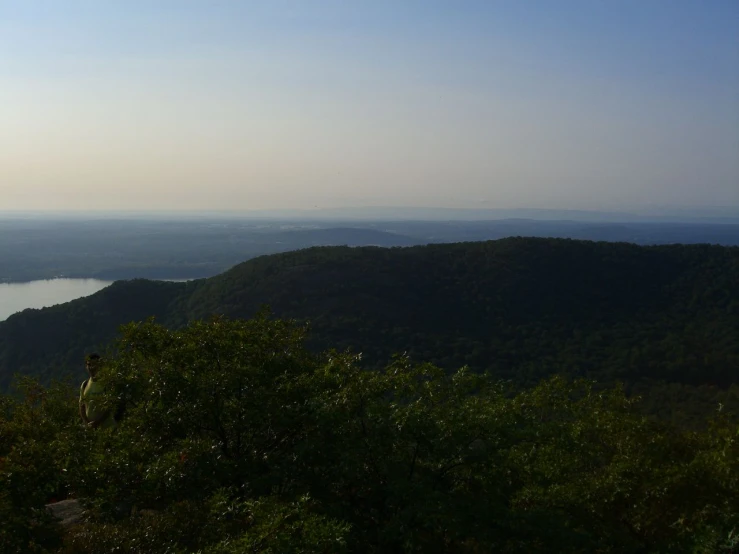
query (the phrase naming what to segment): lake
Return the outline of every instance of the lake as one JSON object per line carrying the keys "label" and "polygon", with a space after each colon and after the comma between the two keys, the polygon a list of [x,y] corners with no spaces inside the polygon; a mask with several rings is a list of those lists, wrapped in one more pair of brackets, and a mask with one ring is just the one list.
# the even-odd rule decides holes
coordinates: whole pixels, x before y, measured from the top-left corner
{"label": "lake", "polygon": [[82,279],[60,278],[48,280],[40,280],[22,283],[6,283],[0,284],[0,322],[6,319],[12,314],[27,308],[38,308],[47,307],[66,302],[82,297],[90,295],[109,285],[113,282],[95,279]]}

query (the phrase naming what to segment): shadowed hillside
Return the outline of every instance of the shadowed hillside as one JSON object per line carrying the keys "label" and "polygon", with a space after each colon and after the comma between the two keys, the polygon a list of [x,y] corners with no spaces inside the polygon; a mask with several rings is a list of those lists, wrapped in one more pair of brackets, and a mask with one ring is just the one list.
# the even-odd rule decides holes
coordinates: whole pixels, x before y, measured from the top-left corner
{"label": "shadowed hillside", "polygon": [[[739,359],[739,249],[704,245],[644,247],[620,243],[597,243],[567,240],[515,238],[497,241],[389,249],[375,248],[324,247],[252,259],[217,277],[185,284],[158,283],[143,281],[120,282],[93,296],[50,309],[23,312],[0,324],[0,365],[4,386],[14,371],[50,376],[78,368],[84,351],[110,341],[118,324],[155,315],[160,322],[176,328],[193,319],[222,314],[232,317],[249,317],[267,303],[276,316],[310,320],[312,348],[349,348],[362,353],[368,367],[383,363],[394,352],[405,351],[414,359],[434,362],[449,370],[463,365],[523,384],[532,384],[553,373],[583,375],[603,381],[623,380],[639,388],[656,379],[684,387],[705,387],[703,396],[713,400],[717,392],[735,382]],[[669,403],[680,403],[682,391],[671,391]]]}
{"label": "shadowed hillside", "polygon": [[167,316],[169,303],[192,284],[139,280],[127,281],[119,281],[93,295],[60,305],[41,309],[29,309],[14,315],[0,324],[0,388],[6,388],[14,373],[60,377],[74,371],[78,374],[83,367],[82,358],[86,352],[96,348],[115,335],[120,324],[125,321],[138,321],[152,316],[161,317]]}

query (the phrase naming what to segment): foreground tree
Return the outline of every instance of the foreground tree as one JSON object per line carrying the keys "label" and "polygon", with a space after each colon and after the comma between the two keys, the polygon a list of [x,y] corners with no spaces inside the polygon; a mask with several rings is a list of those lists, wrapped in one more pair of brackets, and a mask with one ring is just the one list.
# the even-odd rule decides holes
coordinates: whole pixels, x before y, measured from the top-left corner
{"label": "foreground tree", "polygon": [[[110,409],[125,408],[125,415],[115,431],[86,432],[69,423],[62,411],[47,414],[52,444],[63,444],[64,472],[57,473],[54,459],[43,461],[33,470],[42,482],[62,473],[65,487],[89,500],[89,521],[65,532],[63,549],[66,553],[129,552],[507,552],[732,552],[739,526],[739,457],[736,428],[720,417],[706,431],[685,433],[646,420],[620,389],[599,390],[591,384],[555,378],[516,395],[504,383],[462,369],[450,375],[429,364],[416,364],[400,355],[381,371],[362,370],[358,355],[330,351],[316,357],[304,348],[305,328],[262,315],[252,320],[195,322],[176,332],[148,322],[126,326],[101,375]],[[21,407],[7,408],[6,427],[20,430],[8,438],[11,450],[32,424]]]}
{"label": "foreground tree", "polygon": [[14,396],[0,396],[0,553],[45,552],[58,546],[61,541],[59,534],[44,506],[47,502],[66,497],[70,493],[68,468],[76,465],[72,458],[78,454],[86,440],[83,431],[76,425],[77,401],[71,386],[57,383],[47,388],[30,379],[21,379],[17,384],[18,394]]}

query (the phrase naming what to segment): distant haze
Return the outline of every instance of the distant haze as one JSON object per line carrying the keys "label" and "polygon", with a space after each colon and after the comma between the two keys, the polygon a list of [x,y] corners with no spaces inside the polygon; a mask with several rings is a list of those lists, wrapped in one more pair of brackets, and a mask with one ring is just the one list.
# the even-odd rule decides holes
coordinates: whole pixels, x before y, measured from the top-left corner
{"label": "distant haze", "polygon": [[739,7],[737,0],[649,0],[394,1],[287,0],[261,1],[130,0],[125,2],[11,0],[0,3],[0,210],[280,210],[386,206],[494,209],[525,208],[645,212],[680,208],[680,213],[736,215],[739,198]]}

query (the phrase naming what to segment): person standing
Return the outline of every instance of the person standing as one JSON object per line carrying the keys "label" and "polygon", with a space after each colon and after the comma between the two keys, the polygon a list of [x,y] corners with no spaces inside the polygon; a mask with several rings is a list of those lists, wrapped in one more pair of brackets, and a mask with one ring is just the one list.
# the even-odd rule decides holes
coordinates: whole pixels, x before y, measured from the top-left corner
{"label": "person standing", "polygon": [[91,353],[86,356],[85,365],[89,378],[82,382],[80,389],[79,410],[80,417],[87,427],[94,428],[110,428],[115,427],[115,422],[110,409],[103,408],[103,388],[101,384],[95,380],[102,362],[100,355],[96,353]]}

